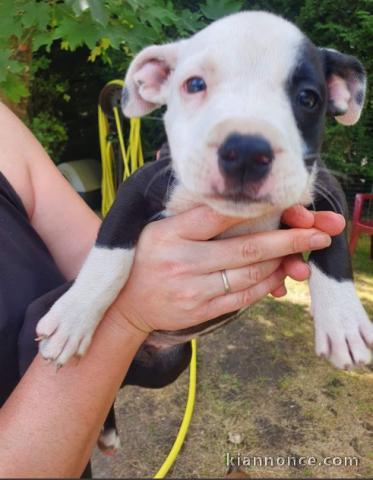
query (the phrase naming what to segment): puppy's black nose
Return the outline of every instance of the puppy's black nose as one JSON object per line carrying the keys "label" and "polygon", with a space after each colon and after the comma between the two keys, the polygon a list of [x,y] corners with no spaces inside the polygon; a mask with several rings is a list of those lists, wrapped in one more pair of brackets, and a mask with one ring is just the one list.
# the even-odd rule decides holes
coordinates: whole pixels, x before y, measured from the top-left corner
{"label": "puppy's black nose", "polygon": [[234,180],[238,181],[242,184],[249,182],[255,182],[264,178],[269,172],[273,158],[273,152],[269,142],[260,136],[254,135],[231,134],[220,147],[218,151],[218,159],[219,167],[224,176],[227,176]]}

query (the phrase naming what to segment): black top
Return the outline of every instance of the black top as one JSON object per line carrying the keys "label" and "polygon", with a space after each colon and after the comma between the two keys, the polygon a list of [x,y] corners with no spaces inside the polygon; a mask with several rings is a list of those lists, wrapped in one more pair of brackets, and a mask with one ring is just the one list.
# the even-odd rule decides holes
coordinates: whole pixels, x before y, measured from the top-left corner
{"label": "black top", "polygon": [[26,211],[19,197],[2,173],[0,171],[0,407],[20,380],[18,351],[19,347],[18,342],[21,337],[23,341],[33,342],[33,338],[27,338],[31,335],[35,336],[34,332],[29,332],[27,336],[20,332],[25,328],[24,321],[25,312],[29,304],[35,299],[65,282],[45,244],[31,225]]}

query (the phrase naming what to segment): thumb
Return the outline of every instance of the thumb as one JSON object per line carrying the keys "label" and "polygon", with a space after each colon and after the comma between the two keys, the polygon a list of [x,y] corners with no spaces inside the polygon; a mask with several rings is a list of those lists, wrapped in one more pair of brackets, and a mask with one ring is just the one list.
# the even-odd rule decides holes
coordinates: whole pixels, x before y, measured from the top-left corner
{"label": "thumb", "polygon": [[232,226],[242,222],[243,218],[229,217],[220,214],[208,207],[208,206],[198,206],[192,209],[167,219],[170,223],[169,228],[178,236],[185,239],[196,240],[208,240],[222,233]]}

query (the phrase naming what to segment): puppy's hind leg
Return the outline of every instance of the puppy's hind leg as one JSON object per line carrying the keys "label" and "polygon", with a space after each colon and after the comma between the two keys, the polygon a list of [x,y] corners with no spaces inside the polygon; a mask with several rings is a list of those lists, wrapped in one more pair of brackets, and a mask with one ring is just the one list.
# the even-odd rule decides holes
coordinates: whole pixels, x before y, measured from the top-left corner
{"label": "puppy's hind leg", "polygon": [[120,447],[120,439],[117,428],[116,423],[114,404],[113,404],[108,414],[98,440],[97,444],[100,450],[106,455],[111,456],[115,454]]}

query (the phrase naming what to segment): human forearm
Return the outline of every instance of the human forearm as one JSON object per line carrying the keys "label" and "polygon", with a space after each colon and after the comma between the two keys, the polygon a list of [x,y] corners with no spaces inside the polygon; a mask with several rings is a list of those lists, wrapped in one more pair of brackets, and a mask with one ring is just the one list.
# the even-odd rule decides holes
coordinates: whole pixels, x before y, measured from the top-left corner
{"label": "human forearm", "polygon": [[86,465],[105,418],[134,355],[145,338],[145,335],[132,329],[123,327],[123,319],[119,318],[115,310],[111,308],[100,325],[88,354],[78,364],[74,361],[56,373],[54,366],[46,364],[39,355],[0,412],[0,477],[78,477]]}
{"label": "human forearm", "polygon": [[0,170],[5,176],[21,199],[32,225],[48,248],[62,274],[69,280],[74,279],[77,275],[85,258],[95,241],[101,221],[76,192],[56,167],[42,147],[32,134],[18,118],[0,102],[0,122],[2,126],[0,133]]}

